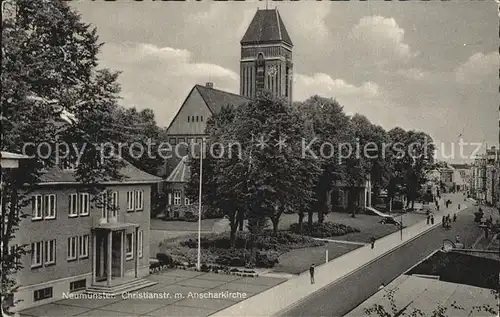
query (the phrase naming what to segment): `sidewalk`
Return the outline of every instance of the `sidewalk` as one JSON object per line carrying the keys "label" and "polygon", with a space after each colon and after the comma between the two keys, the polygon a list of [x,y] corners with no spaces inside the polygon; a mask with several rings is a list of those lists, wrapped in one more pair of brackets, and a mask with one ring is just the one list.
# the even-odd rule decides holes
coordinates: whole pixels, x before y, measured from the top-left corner
{"label": "sidewalk", "polygon": [[[434,225],[428,225],[424,220],[408,228],[403,229],[402,240],[400,231],[396,232],[378,240],[375,243],[375,248],[371,249],[370,245],[362,247],[350,252],[316,268],[315,273],[316,283],[311,285],[308,271],[303,273],[297,277],[234,305],[220,311],[210,316],[226,317],[229,316],[272,316],[277,314],[303,299],[340,279],[345,277],[387,253],[412,240],[427,231],[440,225],[441,221],[443,215],[452,214],[458,211],[457,204],[460,203],[461,207],[461,211],[467,208],[471,202],[465,202],[462,195],[452,195],[453,204],[448,208],[442,208],[440,212],[434,212],[434,217],[435,221]],[[441,206],[445,205],[441,199]]]}

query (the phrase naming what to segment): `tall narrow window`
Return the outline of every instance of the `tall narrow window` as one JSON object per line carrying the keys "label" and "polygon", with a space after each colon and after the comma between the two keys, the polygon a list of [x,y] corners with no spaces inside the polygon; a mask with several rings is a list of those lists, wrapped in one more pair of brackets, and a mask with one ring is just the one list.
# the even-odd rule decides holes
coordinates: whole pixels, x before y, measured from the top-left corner
{"label": "tall narrow window", "polygon": [[196,116],[196,122],[198,122],[198,118],[200,117]]}
{"label": "tall narrow window", "polygon": [[190,116],[187,117],[188,120],[187,120],[189,124],[190,120]]}
{"label": "tall narrow window", "polygon": [[54,239],[55,240],[45,241],[45,261],[44,261],[46,266],[49,265],[55,264],[56,246],[56,240]]}
{"label": "tall narrow window", "polygon": [[90,195],[87,193],[80,193],[80,216],[85,216],[89,215],[90,209]]}
{"label": "tall narrow window", "polygon": [[74,193],[76,194],[70,194],[69,197],[69,217],[77,217],[78,215],[78,194]]}
{"label": "tall narrow window", "polygon": [[82,235],[84,236],[79,236],[79,249],[78,247],[79,253],[79,259],[86,258],[89,256],[88,248],[89,246],[89,235]]}
{"label": "tall narrow window", "polygon": [[115,219],[117,217],[119,205],[119,199],[118,192],[116,191],[112,193],[112,215]]}
{"label": "tall narrow window", "polygon": [[55,219],[56,217],[56,196],[53,194],[48,195],[44,196],[44,203],[45,219]]}
{"label": "tall narrow window", "polygon": [[168,205],[172,205],[172,193],[169,192],[168,195]]}
{"label": "tall narrow window", "polygon": [[181,192],[179,191],[175,191],[174,194],[174,205],[181,205]]}
{"label": "tall narrow window", "polygon": [[67,257],[68,261],[75,260],[77,257],[77,238],[79,237],[70,237],[68,238],[68,242]]}
{"label": "tall narrow window", "polygon": [[34,242],[36,243],[31,243],[31,268],[36,268],[42,266],[42,254],[43,242]]}
{"label": "tall narrow window", "polygon": [[101,205],[102,203],[101,210],[101,218],[103,219],[107,219],[108,203],[109,203],[108,198],[108,197],[107,193],[102,193],[101,196]]}
{"label": "tall narrow window", "polygon": [[142,258],[143,254],[143,230],[140,230],[138,233],[138,252],[139,258]]}
{"label": "tall narrow window", "polygon": [[134,209],[134,191],[128,191],[127,194],[127,211],[133,211]]}
{"label": "tall narrow window", "polygon": [[138,190],[136,191],[135,192],[135,209],[136,211],[140,211],[143,210],[144,206],[144,201],[143,199],[144,193],[142,190]]}
{"label": "tall narrow window", "polygon": [[126,259],[128,260],[133,259],[133,235],[132,233],[128,233],[127,235],[126,233]]}
{"label": "tall narrow window", "polygon": [[43,218],[43,199],[42,195],[35,195],[33,196],[32,205],[32,220],[38,220]]}

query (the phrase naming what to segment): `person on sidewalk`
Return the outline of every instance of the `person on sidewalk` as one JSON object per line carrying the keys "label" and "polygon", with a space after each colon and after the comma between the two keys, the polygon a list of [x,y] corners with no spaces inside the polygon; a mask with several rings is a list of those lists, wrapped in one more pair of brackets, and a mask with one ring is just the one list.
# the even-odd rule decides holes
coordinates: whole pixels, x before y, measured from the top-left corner
{"label": "person on sidewalk", "polygon": [[428,214],[427,217],[427,225],[431,224],[430,223],[430,214]]}
{"label": "person on sidewalk", "polygon": [[315,266],[313,263],[310,267],[309,272],[310,272],[310,276],[311,284],[314,284],[315,282],[314,276],[315,270]]}
{"label": "person on sidewalk", "polygon": [[434,223],[434,217],[432,213],[431,215],[431,225],[435,224]]}
{"label": "person on sidewalk", "polygon": [[442,217],[442,227],[445,228],[446,226],[446,218],[444,214]]}
{"label": "person on sidewalk", "polygon": [[453,222],[456,222],[457,218],[456,212],[453,217]]}
{"label": "person on sidewalk", "polygon": [[371,245],[371,249],[374,249],[374,245],[376,240],[374,236],[373,235],[370,239]]}

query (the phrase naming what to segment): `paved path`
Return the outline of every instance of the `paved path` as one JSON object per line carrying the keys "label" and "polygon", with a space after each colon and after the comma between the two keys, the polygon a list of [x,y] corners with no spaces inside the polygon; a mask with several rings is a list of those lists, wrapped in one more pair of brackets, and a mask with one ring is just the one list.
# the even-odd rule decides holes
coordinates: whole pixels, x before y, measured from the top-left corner
{"label": "paved path", "polygon": [[368,244],[366,243],[353,241],[337,240],[330,239],[318,238],[314,238],[314,240],[324,241],[334,243],[341,243],[346,244],[359,245],[364,246]]}
{"label": "paved path", "polygon": [[[177,316],[181,317],[194,316],[206,316],[256,294],[285,281],[283,278],[260,277],[253,278],[222,274],[205,273],[182,270],[171,270],[162,273],[150,275],[146,278],[159,282],[157,284],[137,291],[107,299],[88,299],[78,298],[66,299],[22,311],[21,317],[34,316],[38,317],[73,316],[97,316],[101,317],[120,316],[134,317],[141,316]],[[198,294],[205,294],[214,297],[218,294],[217,298],[198,298]]]}
{"label": "paved path", "polygon": [[211,316],[270,316],[274,315],[296,303],[307,296],[316,292],[377,259],[398,247],[410,241],[420,234],[440,225],[441,217],[452,212],[456,212],[458,202],[464,210],[466,204],[463,200],[463,195],[448,196],[454,202],[448,209],[442,208],[440,212],[434,212],[435,222],[434,226],[428,225],[425,220],[418,223],[408,228],[404,228],[401,235],[399,231],[380,239],[376,241],[376,246],[374,250],[367,246],[361,247],[316,268],[316,284],[310,285],[309,277],[307,272],[302,274],[297,277],[259,294],[249,299],[218,312]]}

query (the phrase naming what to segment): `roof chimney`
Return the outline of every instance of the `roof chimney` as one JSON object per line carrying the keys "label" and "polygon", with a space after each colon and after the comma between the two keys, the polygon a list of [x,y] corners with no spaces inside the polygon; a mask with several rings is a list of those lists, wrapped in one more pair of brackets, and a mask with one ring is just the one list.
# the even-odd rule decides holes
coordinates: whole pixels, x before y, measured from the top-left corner
{"label": "roof chimney", "polygon": [[206,87],[211,88],[213,88],[214,84],[213,86],[213,82],[206,82]]}

